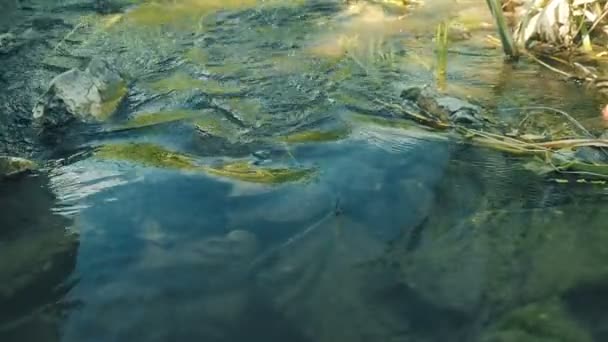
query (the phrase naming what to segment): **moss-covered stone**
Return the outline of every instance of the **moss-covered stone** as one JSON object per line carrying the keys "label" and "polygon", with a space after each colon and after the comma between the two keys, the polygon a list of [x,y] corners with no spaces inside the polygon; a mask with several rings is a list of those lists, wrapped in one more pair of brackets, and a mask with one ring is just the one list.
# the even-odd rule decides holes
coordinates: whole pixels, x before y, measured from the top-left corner
{"label": "moss-covered stone", "polygon": [[35,162],[22,158],[13,157],[5,156],[0,156],[0,179],[16,175],[33,170],[35,170],[38,166]]}
{"label": "moss-covered stone", "polygon": [[313,130],[294,133],[279,138],[280,142],[281,141],[289,143],[296,143],[319,142],[323,142],[341,140],[347,138],[351,131],[347,128],[342,128],[344,129],[328,130],[324,131],[320,130]]}
{"label": "moss-covered stone", "polygon": [[95,156],[102,159],[118,160],[137,163],[142,165],[161,168],[182,170],[205,173],[216,176],[248,182],[268,184],[275,184],[298,181],[308,178],[314,173],[314,169],[268,168],[257,167],[245,161],[238,161],[216,166],[205,166],[199,164],[194,156],[188,155],[165,149],[157,145],[146,143],[131,143],[127,144],[115,144],[102,146],[96,151]]}
{"label": "moss-covered stone", "polygon": [[204,167],[207,173],[214,175],[248,182],[270,184],[275,184],[298,181],[308,178],[314,173],[314,169],[301,169],[279,168],[260,168],[252,166],[250,163],[239,161],[227,164],[217,167]]}
{"label": "moss-covered stone", "polygon": [[127,85],[125,81],[121,81],[117,83],[112,85],[100,93],[101,99],[102,100],[99,106],[98,116],[96,115],[97,119],[101,121],[105,121],[113,115],[116,111],[128,93],[128,89]]}
{"label": "moss-covered stone", "polygon": [[95,154],[98,158],[115,160],[119,160],[138,163],[143,165],[162,168],[188,170],[196,170],[198,166],[196,165],[194,157],[167,150],[157,145],[146,143],[130,143],[126,144],[114,144],[101,146]]}
{"label": "moss-covered stone", "polygon": [[129,120],[124,124],[119,127],[122,128],[138,128],[151,126],[166,123],[190,119],[193,119],[201,115],[201,111],[185,110],[172,110],[168,111],[138,114],[133,118]]}

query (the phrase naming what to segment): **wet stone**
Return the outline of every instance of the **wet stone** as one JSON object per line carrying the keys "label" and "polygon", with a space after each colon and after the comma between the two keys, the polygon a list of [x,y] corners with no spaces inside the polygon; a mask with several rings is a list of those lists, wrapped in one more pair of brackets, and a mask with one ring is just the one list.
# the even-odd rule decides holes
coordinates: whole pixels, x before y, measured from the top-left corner
{"label": "wet stone", "polygon": [[18,46],[17,38],[14,34],[10,33],[2,33],[4,34],[0,34],[0,55],[4,54],[8,54],[14,51]]}
{"label": "wet stone", "polygon": [[36,168],[36,164],[32,161],[26,159],[15,157],[4,156],[0,156],[0,179],[8,177],[16,176],[33,170]]}
{"label": "wet stone", "polygon": [[406,101],[411,102],[418,107],[429,114],[445,120],[448,120],[454,123],[478,126],[482,125],[484,120],[481,114],[483,109],[478,106],[454,97],[446,96],[439,93],[428,87],[414,87],[403,90],[400,97]]}
{"label": "wet stone", "polygon": [[38,101],[33,110],[33,117],[41,131],[51,131],[62,128],[75,119],[82,122],[103,122],[113,115],[127,93],[126,83],[119,74],[107,61],[99,59],[93,59],[85,71],[77,69],[72,69],[59,75],[52,80],[47,91]]}

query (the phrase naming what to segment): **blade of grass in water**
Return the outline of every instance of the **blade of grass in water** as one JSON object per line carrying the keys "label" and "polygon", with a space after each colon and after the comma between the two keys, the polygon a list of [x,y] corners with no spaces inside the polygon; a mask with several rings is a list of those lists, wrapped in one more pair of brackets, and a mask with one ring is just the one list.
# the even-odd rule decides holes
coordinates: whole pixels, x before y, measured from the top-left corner
{"label": "blade of grass in water", "polygon": [[443,90],[446,86],[447,63],[448,41],[448,24],[446,21],[442,21],[437,27],[435,39],[436,41],[437,67],[436,68],[436,80],[438,89]]}
{"label": "blade of grass in water", "polygon": [[495,20],[502,45],[505,53],[509,58],[514,59],[518,58],[518,52],[515,45],[509,29],[505,20],[500,2],[497,0],[486,0],[489,8]]}

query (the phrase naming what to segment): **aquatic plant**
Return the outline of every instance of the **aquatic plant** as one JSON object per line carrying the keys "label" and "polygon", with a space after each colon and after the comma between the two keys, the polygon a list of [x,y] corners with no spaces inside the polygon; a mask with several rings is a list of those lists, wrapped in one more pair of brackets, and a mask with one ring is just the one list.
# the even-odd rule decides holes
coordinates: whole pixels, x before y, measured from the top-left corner
{"label": "aquatic plant", "polygon": [[313,169],[301,169],[279,168],[261,168],[252,166],[250,163],[238,161],[237,162],[225,164],[217,167],[205,167],[204,170],[209,173],[218,176],[244,181],[257,183],[274,184],[297,181],[305,179],[311,176],[316,171]]}
{"label": "aquatic plant", "polygon": [[213,79],[206,79],[204,80],[195,78],[183,72],[176,72],[169,77],[150,83],[150,88],[158,92],[181,91],[199,90],[209,94],[220,95],[239,93],[245,90],[241,87],[235,86],[228,86],[224,83]]}
{"label": "aquatic plant", "polygon": [[340,140],[346,138],[350,133],[350,128],[340,128],[342,129],[326,130],[325,131],[319,130],[313,130],[294,133],[284,136],[279,138],[279,140],[287,143],[296,143],[319,142],[323,142]]}
{"label": "aquatic plant", "polygon": [[173,110],[169,111],[137,114],[135,117],[129,120],[124,124],[120,126],[121,129],[138,128],[146,127],[165,123],[178,121],[195,118],[201,115],[201,111],[187,110]]}
{"label": "aquatic plant", "polygon": [[510,29],[507,24],[504,16],[501,3],[497,0],[486,0],[489,8],[495,20],[501,42],[505,53],[508,57],[513,58],[518,58],[518,52],[513,40]]}
{"label": "aquatic plant", "polygon": [[128,143],[126,144],[116,144],[104,145],[96,149],[95,156],[102,159],[119,160],[138,163],[147,166],[172,169],[192,170],[196,170],[198,166],[196,165],[194,157],[186,155],[165,149],[157,145],[148,143]]}
{"label": "aquatic plant", "polygon": [[437,26],[435,38],[436,44],[436,54],[437,58],[436,73],[436,80],[438,87],[438,89],[442,90],[446,87],[447,67],[448,41],[448,23],[444,21]]}
{"label": "aquatic plant", "polygon": [[288,1],[274,0],[167,0],[151,0],[141,4],[125,14],[125,19],[130,22],[140,25],[147,25],[151,26],[164,25],[171,25],[180,28],[186,28],[191,27],[203,17],[211,13],[221,10],[238,10],[252,8],[256,6],[290,6],[302,4],[303,0]]}
{"label": "aquatic plant", "polygon": [[0,179],[4,177],[9,177],[15,175],[32,170],[38,169],[37,163],[27,159],[15,157],[4,156],[0,156]]}
{"label": "aquatic plant", "polygon": [[200,164],[195,156],[185,154],[169,150],[157,145],[149,143],[129,143],[125,144],[117,144],[105,145],[98,148],[94,155],[101,159],[126,161],[152,167],[198,172],[220,177],[248,182],[268,184],[276,184],[303,180],[314,174],[315,170],[308,168],[274,168],[258,167],[246,161],[236,161],[210,166]]}
{"label": "aquatic plant", "polygon": [[114,114],[128,93],[128,89],[127,85],[125,81],[121,81],[109,88],[104,90],[100,95],[102,100],[99,110],[99,115],[97,115],[97,119],[103,121],[107,120],[110,116]]}
{"label": "aquatic plant", "polygon": [[502,341],[507,342],[530,341],[544,341],[567,342],[571,341],[584,342],[589,342],[593,341],[592,336],[577,322],[575,318],[570,316],[559,299],[555,298],[544,302],[532,303],[512,311],[504,315],[492,329],[487,332],[482,341]]}

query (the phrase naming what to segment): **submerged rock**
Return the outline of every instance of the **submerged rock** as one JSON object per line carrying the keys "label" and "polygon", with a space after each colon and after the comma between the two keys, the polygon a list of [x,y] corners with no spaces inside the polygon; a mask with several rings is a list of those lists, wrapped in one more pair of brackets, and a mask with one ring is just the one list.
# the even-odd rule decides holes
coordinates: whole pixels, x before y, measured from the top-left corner
{"label": "submerged rock", "polygon": [[53,209],[56,204],[54,196],[48,186],[47,179],[41,176],[28,178],[18,182],[3,183],[0,193],[0,207],[4,212],[0,226],[0,298],[0,340],[4,341],[5,332],[14,328],[13,324],[4,324],[10,322],[21,324],[21,319],[28,317],[58,300],[62,293],[62,285],[72,271],[75,265],[78,245],[78,234],[68,232],[67,227],[74,228],[69,220],[54,213]]}
{"label": "submerged rock", "polygon": [[102,122],[112,116],[127,93],[127,87],[125,82],[117,71],[106,61],[99,59],[93,59],[86,70],[72,69],[55,77],[51,82],[47,91],[39,100],[33,110],[33,117],[41,128],[58,128],[75,119],[84,122]]}
{"label": "submerged rock", "polygon": [[37,166],[35,162],[26,159],[15,157],[4,156],[0,156],[0,179],[17,175],[30,171],[34,170]]}
{"label": "submerged rock", "polygon": [[4,34],[0,34],[0,54],[8,54],[15,50],[18,46],[17,38],[14,34],[10,33],[2,33]]}
{"label": "submerged rock", "polygon": [[441,119],[448,120],[454,123],[479,126],[483,124],[484,120],[482,116],[482,108],[478,106],[459,99],[458,98],[442,95],[428,87],[414,87],[403,90],[400,97],[407,101],[410,101],[421,109],[429,114]]}
{"label": "submerged rock", "polygon": [[[435,208],[430,211],[438,213],[404,235],[403,240],[394,244],[387,263],[398,265],[403,283],[415,297],[426,302],[428,306],[454,312],[464,318],[467,329],[475,330],[478,323],[493,325],[485,328],[480,339],[467,339],[467,341],[499,342],[522,341],[591,341],[587,327],[578,325],[577,320],[590,321],[582,318],[596,315],[597,309],[588,304],[585,288],[605,288],[608,283],[608,254],[604,247],[608,240],[608,234],[604,226],[606,211],[601,208],[582,204],[570,204],[549,208],[526,208],[512,200],[509,206],[493,203],[492,195],[473,195],[471,200],[463,200],[463,195],[455,195],[454,187],[450,186],[447,191],[437,193]],[[579,298],[566,307],[562,302],[568,296]],[[608,296],[597,294],[593,301],[608,301]],[[451,184],[459,184],[458,179],[450,177]],[[546,191],[543,197],[550,197]]]}

